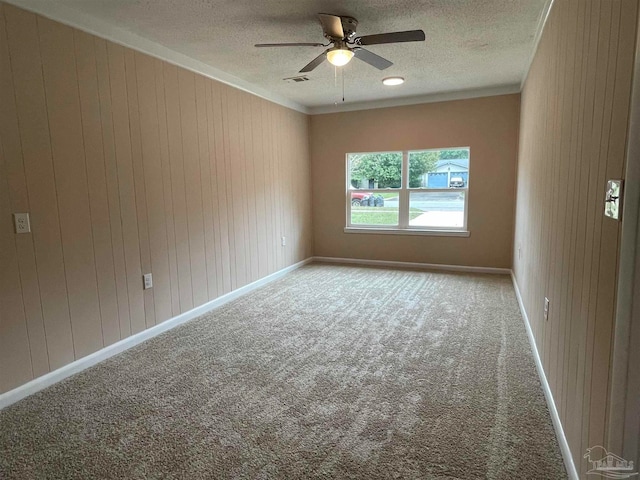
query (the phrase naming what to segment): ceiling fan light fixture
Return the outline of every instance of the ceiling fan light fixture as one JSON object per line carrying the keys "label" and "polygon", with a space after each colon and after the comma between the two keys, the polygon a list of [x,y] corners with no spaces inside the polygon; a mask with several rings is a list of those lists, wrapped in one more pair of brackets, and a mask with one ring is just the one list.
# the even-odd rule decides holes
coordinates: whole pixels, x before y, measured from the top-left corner
{"label": "ceiling fan light fixture", "polygon": [[335,66],[343,66],[347,64],[353,58],[354,54],[351,50],[344,48],[335,48],[327,52],[327,60]]}
{"label": "ceiling fan light fixture", "polygon": [[404,78],[402,77],[387,77],[382,80],[383,84],[387,86],[392,86],[399,85],[404,83]]}

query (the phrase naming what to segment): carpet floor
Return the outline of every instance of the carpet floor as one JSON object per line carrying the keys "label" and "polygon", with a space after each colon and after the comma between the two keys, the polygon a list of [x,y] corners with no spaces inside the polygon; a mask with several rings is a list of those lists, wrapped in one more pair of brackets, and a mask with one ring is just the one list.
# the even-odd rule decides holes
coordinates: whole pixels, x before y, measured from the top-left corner
{"label": "carpet floor", "polygon": [[106,361],[0,411],[0,479],[126,479],[130,478],[215,479],[562,479],[567,478],[511,282],[508,276],[414,271],[312,264],[203,316]]}

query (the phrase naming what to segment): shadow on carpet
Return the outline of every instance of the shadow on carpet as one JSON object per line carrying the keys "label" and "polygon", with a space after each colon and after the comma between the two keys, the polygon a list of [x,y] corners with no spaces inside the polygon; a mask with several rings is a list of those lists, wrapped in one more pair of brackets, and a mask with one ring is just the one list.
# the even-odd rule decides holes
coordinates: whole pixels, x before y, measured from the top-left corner
{"label": "shadow on carpet", "polygon": [[132,478],[299,479],[303,478],[348,479],[565,479],[566,474],[509,276],[412,271],[313,264],[32,396],[0,412],[0,479],[117,479]]}

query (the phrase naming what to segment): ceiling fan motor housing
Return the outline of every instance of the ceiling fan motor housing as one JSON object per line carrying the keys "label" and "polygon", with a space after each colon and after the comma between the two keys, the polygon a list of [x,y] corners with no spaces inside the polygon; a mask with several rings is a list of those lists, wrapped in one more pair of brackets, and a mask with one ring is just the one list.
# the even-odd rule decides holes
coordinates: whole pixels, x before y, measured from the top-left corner
{"label": "ceiling fan motor housing", "polygon": [[341,19],[343,30],[345,35],[344,39],[348,41],[352,39],[355,35],[358,23],[358,22],[354,17],[343,16]]}

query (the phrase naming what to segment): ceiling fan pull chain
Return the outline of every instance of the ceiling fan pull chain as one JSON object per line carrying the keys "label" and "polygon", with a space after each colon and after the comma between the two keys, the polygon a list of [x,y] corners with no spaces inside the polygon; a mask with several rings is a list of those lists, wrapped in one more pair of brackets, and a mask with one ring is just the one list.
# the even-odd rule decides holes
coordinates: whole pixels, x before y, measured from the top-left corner
{"label": "ceiling fan pull chain", "polygon": [[[334,87],[337,91],[338,87],[339,89],[337,81],[338,73],[338,67],[336,66],[334,66]],[[338,104],[337,96],[334,103],[335,106],[339,105]]]}
{"label": "ceiling fan pull chain", "polygon": [[345,100],[345,68],[342,68],[342,101],[344,104]]}

